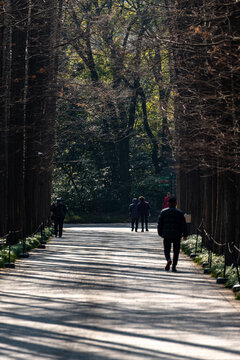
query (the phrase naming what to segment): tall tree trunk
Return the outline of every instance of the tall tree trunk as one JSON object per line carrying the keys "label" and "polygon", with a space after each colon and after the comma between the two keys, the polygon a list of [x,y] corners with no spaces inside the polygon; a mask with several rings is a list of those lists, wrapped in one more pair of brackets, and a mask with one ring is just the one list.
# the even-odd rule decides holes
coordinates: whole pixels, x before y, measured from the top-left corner
{"label": "tall tree trunk", "polygon": [[54,138],[55,105],[56,97],[56,60],[54,47],[56,39],[56,31],[58,22],[58,9],[56,0],[49,0],[42,4],[38,0],[32,1],[31,16],[33,20],[29,29],[28,50],[29,61],[28,62],[28,72],[29,76],[26,113],[26,163],[25,177],[26,195],[27,232],[30,233],[40,225],[38,224],[47,222],[49,212],[51,179],[52,173],[52,162]]}
{"label": "tall tree trunk", "polygon": [[127,203],[129,202],[129,199],[131,187],[131,181],[129,169],[130,169],[129,158],[129,138],[127,137],[123,139],[118,143],[119,155],[119,170],[120,188],[119,188],[122,200]]}
{"label": "tall tree trunk", "polygon": [[[8,97],[8,81],[9,47],[9,27],[7,27],[7,20],[4,15],[3,6],[3,2],[0,5],[0,192],[1,196],[0,209],[0,236],[6,235],[7,231],[7,168],[8,164],[7,147],[7,110],[8,108],[6,100]],[[5,2],[5,6],[7,7],[7,2]]]}
{"label": "tall tree trunk", "polygon": [[151,129],[148,121],[147,106],[145,93],[142,87],[139,87],[138,91],[141,98],[141,102],[143,115],[144,128],[150,140],[152,149],[152,161],[155,171],[156,174],[160,174],[161,170],[158,153],[159,148],[158,146],[158,142],[153,133]]}
{"label": "tall tree trunk", "polygon": [[11,76],[10,99],[9,124],[8,151],[8,230],[14,230],[23,231],[24,223],[24,189],[23,176],[24,142],[24,100],[25,78],[25,61],[26,39],[26,21],[28,12],[27,1],[23,1],[19,4],[16,5],[16,1],[11,1],[11,32],[12,36],[11,41]]}

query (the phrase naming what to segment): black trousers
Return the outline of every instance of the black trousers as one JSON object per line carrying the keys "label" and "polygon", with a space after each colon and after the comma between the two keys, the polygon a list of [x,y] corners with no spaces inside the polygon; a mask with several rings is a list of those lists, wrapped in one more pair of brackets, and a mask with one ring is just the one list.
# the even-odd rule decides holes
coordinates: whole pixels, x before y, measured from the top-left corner
{"label": "black trousers", "polygon": [[170,257],[171,250],[171,246],[173,243],[173,267],[175,267],[177,265],[179,256],[180,248],[180,240],[182,239],[164,239],[164,249],[165,257],[167,261],[171,260],[171,255]]}
{"label": "black trousers", "polygon": [[64,219],[62,218],[55,218],[54,221],[54,227],[55,235],[56,237],[59,233],[59,237],[62,237],[63,223]]}
{"label": "black trousers", "polygon": [[142,231],[144,230],[144,222],[145,224],[146,230],[148,230],[148,216],[146,215],[141,215],[140,217],[141,221]]}
{"label": "black trousers", "polygon": [[138,228],[138,218],[134,218],[132,219],[131,220],[131,226],[133,231],[134,229],[134,227],[136,231]]}

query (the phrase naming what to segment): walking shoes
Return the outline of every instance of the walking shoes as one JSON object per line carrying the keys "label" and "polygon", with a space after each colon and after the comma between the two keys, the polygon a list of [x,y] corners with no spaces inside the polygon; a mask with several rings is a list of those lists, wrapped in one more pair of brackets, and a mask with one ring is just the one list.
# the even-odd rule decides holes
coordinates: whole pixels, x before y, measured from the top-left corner
{"label": "walking shoes", "polygon": [[170,270],[170,265],[171,267],[172,261],[170,260],[168,260],[166,266],[165,265],[165,270],[168,271]]}

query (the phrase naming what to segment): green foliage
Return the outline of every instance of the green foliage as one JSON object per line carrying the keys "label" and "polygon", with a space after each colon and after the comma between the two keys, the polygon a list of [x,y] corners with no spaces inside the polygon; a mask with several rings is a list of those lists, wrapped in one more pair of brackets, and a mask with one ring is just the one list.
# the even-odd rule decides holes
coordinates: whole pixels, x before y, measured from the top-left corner
{"label": "green foliage", "polygon": [[[67,221],[85,221],[91,219],[106,221],[117,218],[128,220],[128,207],[132,197],[144,196],[151,202],[151,213],[154,217],[159,213],[163,198],[173,187],[173,182],[169,184],[160,183],[158,178],[169,177],[170,165],[162,149],[163,145],[163,118],[165,114],[165,127],[172,113],[170,76],[169,53],[164,45],[152,40],[158,36],[158,30],[162,34],[166,32],[162,14],[165,10],[158,2],[136,1],[130,3],[113,1],[98,6],[96,1],[85,7],[80,1],[66,9],[63,35],[67,44],[59,62],[61,77],[61,89],[59,93],[56,156],[53,189],[53,197],[62,196],[69,210]],[[143,98],[140,94],[140,88],[145,100],[147,116],[143,116]]]}
{"label": "green foliage", "polygon": [[[25,248],[28,252],[32,249],[37,248],[40,244],[41,238],[41,234],[39,233],[37,234],[32,236],[25,239]],[[23,241],[21,241],[15,245],[11,246],[10,251],[10,262],[15,262],[16,259],[18,259],[23,250]],[[6,264],[9,260],[9,248],[5,246],[0,250],[0,267],[5,267],[5,262]],[[51,237],[52,233],[52,229],[50,228],[45,228],[43,231],[43,240],[47,240]]]}
{"label": "green foliage", "polygon": [[128,212],[126,214],[126,210],[124,213],[118,212],[113,212],[109,213],[104,211],[105,212],[95,212],[89,213],[75,214],[72,212],[69,213],[65,219],[67,223],[76,223],[74,224],[81,223],[112,223],[127,222],[129,221]]}
{"label": "green foliage", "polygon": [[181,243],[181,248],[184,253],[188,255],[189,255],[194,252],[195,252],[195,240],[196,242],[195,236],[191,236],[193,237],[189,237],[185,240],[182,240]]}
{"label": "green foliage", "polygon": [[226,272],[226,276],[228,280],[227,281],[226,286],[230,288],[231,288],[235,285],[238,284],[238,278],[236,268],[232,266],[231,266],[227,268]]}
{"label": "green foliage", "polygon": [[[212,254],[212,265],[210,270],[210,274],[215,277],[223,276],[224,268],[224,256],[220,255]],[[238,279],[237,272],[236,268],[232,265],[233,266],[227,266],[226,271],[226,275],[227,281],[225,285],[226,287],[231,288],[236,284],[238,284]],[[181,247],[182,251],[188,255],[195,253],[196,235],[193,235],[186,240],[182,240]],[[208,261],[208,250],[203,247],[201,252],[200,244],[198,244],[197,252],[197,256],[192,260],[201,265]],[[236,296],[237,299],[240,299],[240,292]]]}

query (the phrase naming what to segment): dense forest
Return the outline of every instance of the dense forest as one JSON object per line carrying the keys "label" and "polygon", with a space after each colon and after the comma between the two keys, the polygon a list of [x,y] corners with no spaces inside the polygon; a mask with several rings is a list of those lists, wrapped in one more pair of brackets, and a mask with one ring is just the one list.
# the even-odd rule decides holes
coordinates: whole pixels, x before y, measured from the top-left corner
{"label": "dense forest", "polygon": [[68,204],[74,214],[79,214],[80,218],[92,216],[96,219],[104,212],[104,218],[108,213],[111,219],[116,215],[116,220],[128,217],[128,206],[131,198],[143,195],[150,201],[153,212],[161,208],[163,196],[174,187],[174,160],[168,137],[170,133],[169,127],[173,127],[173,111],[172,82],[170,68],[172,61],[170,51],[158,36],[167,37],[166,16],[166,9],[156,1],[152,2],[141,1],[125,2],[114,1],[108,2],[98,2],[68,1],[63,17],[62,40],[66,45],[61,48],[59,75],[61,90],[58,105],[57,134],[57,151],[54,187],[54,193],[60,193],[64,199],[68,199]]}
{"label": "dense forest", "polygon": [[[103,0],[28,0],[20,1],[0,0],[0,89],[1,93],[0,144],[0,190],[2,200],[0,206],[0,236],[12,231],[19,231],[24,235],[31,233],[42,223],[48,224],[51,197],[61,196],[70,210],[69,214],[72,220],[120,221],[128,218],[128,205],[133,197],[144,195],[151,204],[153,221],[161,208],[162,200],[167,191],[177,194],[179,208],[192,215],[192,231],[203,221],[206,229],[221,243],[232,241],[239,250],[240,226],[238,220],[240,205],[239,113],[240,109],[240,33],[239,24],[240,6],[237,0],[177,0],[129,0],[125,1]],[[215,245],[216,251],[221,252],[223,247]]]}

